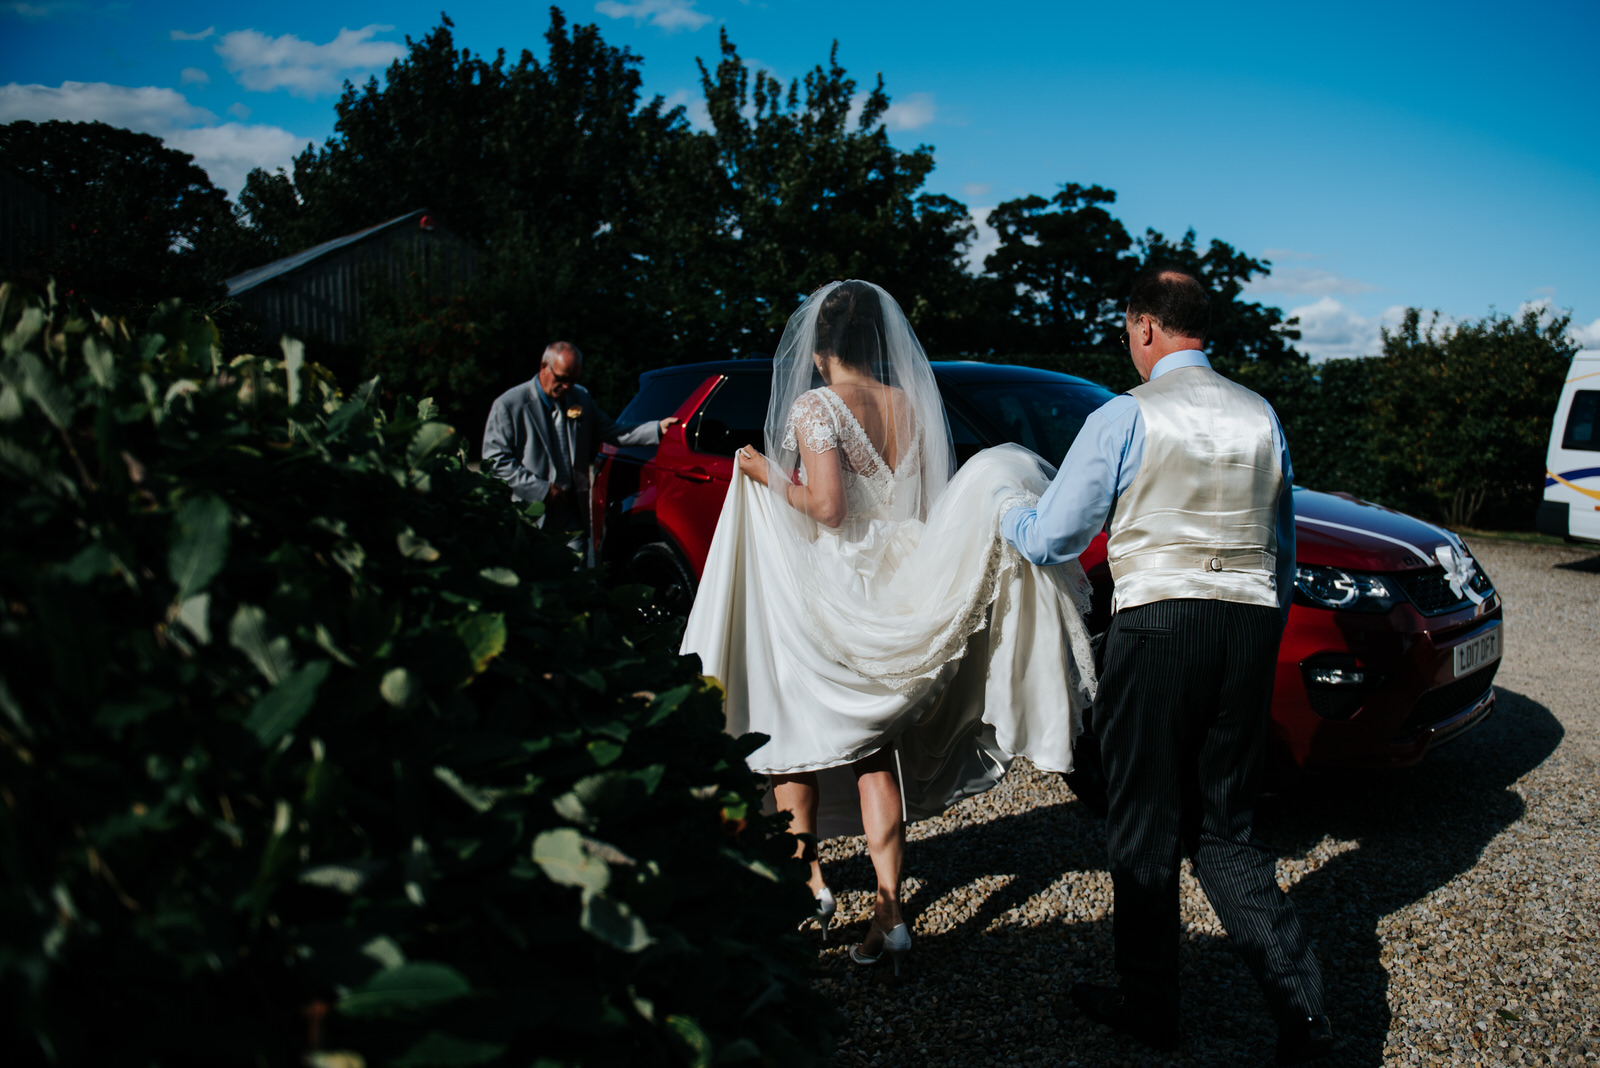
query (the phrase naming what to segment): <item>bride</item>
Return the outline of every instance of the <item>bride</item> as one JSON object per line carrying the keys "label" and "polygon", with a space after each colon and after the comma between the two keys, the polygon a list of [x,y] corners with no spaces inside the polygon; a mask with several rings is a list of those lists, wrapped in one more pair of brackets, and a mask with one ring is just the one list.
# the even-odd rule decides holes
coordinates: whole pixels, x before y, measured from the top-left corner
{"label": "bride", "polygon": [[822,286],[791,316],[775,357],[764,454],[742,448],[681,645],[725,688],[727,730],[768,736],[749,758],[751,769],[770,776],[775,807],[791,814],[825,937],[835,906],[816,855],[815,838],[865,831],[878,888],[870,931],[851,959],[869,965],[888,953],[897,967],[912,941],[900,908],[905,820],[938,815],[959,799],[993,787],[1019,753],[1044,770],[1071,771],[1072,745],[1094,685],[1086,626],[1088,583],[1077,563],[1041,568],[1024,561],[999,534],[999,518],[1018,503],[1033,505],[1055,473],[1049,463],[1013,444],[983,451],[955,474],[949,429],[933,372],[901,309],[888,293],[869,282],[845,281]]}

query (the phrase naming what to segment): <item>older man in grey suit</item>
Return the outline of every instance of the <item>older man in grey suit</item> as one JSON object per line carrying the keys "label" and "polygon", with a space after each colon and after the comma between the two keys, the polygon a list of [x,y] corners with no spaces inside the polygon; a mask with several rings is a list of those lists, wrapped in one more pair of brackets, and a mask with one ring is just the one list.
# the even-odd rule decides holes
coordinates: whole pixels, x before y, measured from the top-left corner
{"label": "older man in grey suit", "polygon": [[646,445],[658,443],[663,432],[677,422],[676,416],[641,424],[619,424],[599,409],[581,384],[583,356],[576,346],[559,340],[546,348],[536,377],[502,394],[493,402],[485,430],[482,451],[484,466],[509,484],[514,501],[544,501],[547,510],[541,524],[557,531],[572,532],[571,548],[582,553],[586,547],[589,463],[603,441],[618,445]]}

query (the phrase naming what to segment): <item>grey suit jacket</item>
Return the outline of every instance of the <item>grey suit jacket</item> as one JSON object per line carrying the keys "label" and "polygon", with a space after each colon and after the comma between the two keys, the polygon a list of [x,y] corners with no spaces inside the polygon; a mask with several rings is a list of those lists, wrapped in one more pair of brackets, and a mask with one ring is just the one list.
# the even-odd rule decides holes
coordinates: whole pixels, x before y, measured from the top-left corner
{"label": "grey suit jacket", "polygon": [[[544,501],[560,471],[555,457],[558,445],[551,417],[539,395],[540,389],[536,377],[507,391],[494,401],[486,425],[482,448],[483,466],[510,485],[513,500]],[[563,410],[579,406],[583,411],[569,431],[575,433],[572,484],[574,504],[587,496],[590,463],[603,442],[619,445],[645,445],[657,443],[661,435],[659,421],[621,425],[599,409],[585,388],[574,385],[559,404]]]}

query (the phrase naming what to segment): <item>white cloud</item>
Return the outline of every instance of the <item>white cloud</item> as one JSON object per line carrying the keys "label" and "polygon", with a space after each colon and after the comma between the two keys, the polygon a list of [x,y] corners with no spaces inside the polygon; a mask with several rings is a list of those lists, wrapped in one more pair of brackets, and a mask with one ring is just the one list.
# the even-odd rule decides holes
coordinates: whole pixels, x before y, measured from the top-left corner
{"label": "white cloud", "polygon": [[215,33],[215,27],[211,26],[202,31],[192,33],[175,29],[170,31],[170,39],[174,41],[197,41],[206,39]]}
{"label": "white cloud", "polygon": [[[1578,323],[1569,323],[1566,335],[1584,349],[1600,349],[1600,318],[1588,324]],[[1546,325],[1552,320],[1557,312],[1552,296],[1544,296],[1534,300],[1521,303],[1514,318],[1519,319],[1530,310],[1537,311],[1540,324]],[[1570,309],[1565,309],[1565,314],[1571,315]],[[1535,292],[1547,292],[1547,288]]]}
{"label": "white cloud", "polygon": [[215,184],[237,197],[251,168],[260,167],[270,171],[290,165],[294,155],[305,147],[308,140],[278,127],[231,122],[220,125],[172,131],[163,138],[169,146],[191,154]]}
{"label": "white cloud", "polygon": [[702,132],[710,132],[713,128],[708,108],[703,94],[679,88],[664,99],[667,110],[681,106],[685,108],[687,119],[691,127]]}
{"label": "white cloud", "polygon": [[74,0],[55,0],[51,2],[30,3],[19,0],[0,4],[0,12],[16,16],[25,20],[41,20],[55,16],[63,15],[82,9],[84,5]]}
{"label": "white cloud", "polygon": [[695,10],[696,0],[602,0],[594,6],[596,11],[613,19],[632,18],[636,23],[647,22],[670,33],[685,28],[693,32],[713,20],[711,16]]}
{"label": "white cloud", "polygon": [[218,125],[215,113],[190,104],[177,90],[154,87],[129,87],[98,83],[65,82],[59,87],[14,84],[0,85],[0,123],[21,119],[36,121],[97,121],[157,136],[171,147],[192,154],[214,183],[236,197],[251,167],[259,166],[271,170],[287,166],[308,140],[278,127],[231,122]]}
{"label": "white cloud", "polygon": [[252,109],[241,102],[235,102],[227,108],[228,114],[239,120],[246,120],[252,115]]}
{"label": "white cloud", "polygon": [[347,72],[383,67],[402,56],[404,49],[397,43],[372,39],[377,33],[392,31],[392,26],[369,25],[359,30],[342,29],[332,41],[318,45],[290,34],[272,38],[252,29],[225,34],[214,48],[243,87],[255,91],[285,89],[292,95],[308,99],[340,91]]}
{"label": "white cloud", "polygon": [[26,120],[97,121],[159,135],[176,127],[216,121],[209,110],[191,105],[177,90],[155,87],[132,87],[67,81],[55,88],[42,85],[11,84],[0,86],[0,121]]}
{"label": "white cloud", "polygon": [[1271,261],[1276,261],[1292,259],[1314,259],[1318,256],[1314,253],[1284,248],[1269,248],[1262,251],[1262,257]]}
{"label": "white cloud", "polygon": [[976,230],[976,237],[967,252],[967,269],[974,274],[981,274],[984,268],[984,262],[987,257],[999,248],[1000,242],[998,232],[988,224],[987,219],[993,207],[969,208],[969,216]]}
{"label": "white cloud", "polygon": [[[932,93],[914,93],[899,101],[892,101],[880,121],[891,131],[911,130],[932,123],[937,111]],[[853,129],[857,126],[869,96],[866,91],[858,91],[853,95],[846,121],[847,127]]]}
{"label": "white cloud", "polygon": [[984,183],[968,182],[963,187],[963,195],[969,200],[981,199],[987,197],[991,191],[992,187],[990,183]]}
{"label": "white cloud", "polygon": [[1327,295],[1312,303],[1289,309],[1286,316],[1299,318],[1298,328],[1303,336],[1294,345],[1314,362],[1327,359],[1378,355],[1381,351],[1381,327],[1395,328],[1402,320],[1407,308],[1399,305],[1389,307],[1376,317],[1365,318]]}
{"label": "white cloud", "polygon": [[912,93],[899,100],[892,101],[884,117],[884,123],[890,131],[912,130],[930,124],[936,116],[936,107],[932,93]]}
{"label": "white cloud", "polygon": [[200,68],[190,67],[183,69],[180,76],[181,84],[188,84],[207,85],[211,80],[209,74]]}
{"label": "white cloud", "polygon": [[1251,280],[1244,288],[1252,294],[1263,293],[1324,297],[1335,295],[1354,295],[1371,291],[1377,287],[1367,282],[1342,276],[1321,268],[1304,266],[1274,271],[1268,276]]}

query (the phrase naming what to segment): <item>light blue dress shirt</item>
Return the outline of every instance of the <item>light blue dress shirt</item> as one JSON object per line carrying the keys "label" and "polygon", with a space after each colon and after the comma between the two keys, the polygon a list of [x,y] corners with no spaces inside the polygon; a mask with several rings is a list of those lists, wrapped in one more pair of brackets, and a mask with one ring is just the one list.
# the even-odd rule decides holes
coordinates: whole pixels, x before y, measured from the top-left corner
{"label": "light blue dress shirt", "polygon": [[[1139,403],[1129,394],[1120,394],[1089,415],[1060,466],[1059,472],[1034,508],[1015,508],[1002,518],[1002,534],[1027,560],[1043,565],[1060,563],[1076,558],[1104,526],[1115,500],[1128,489],[1142,464],[1146,434]],[[1285,619],[1293,596],[1295,565],[1295,535],[1290,456],[1275,412],[1272,416],[1272,439],[1278,450],[1284,477],[1284,490],[1280,496],[1277,525],[1277,583],[1281,611]],[[1191,349],[1170,353],[1157,362],[1151,372],[1152,380],[1180,367],[1211,367],[1203,352]]]}

